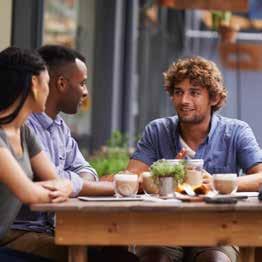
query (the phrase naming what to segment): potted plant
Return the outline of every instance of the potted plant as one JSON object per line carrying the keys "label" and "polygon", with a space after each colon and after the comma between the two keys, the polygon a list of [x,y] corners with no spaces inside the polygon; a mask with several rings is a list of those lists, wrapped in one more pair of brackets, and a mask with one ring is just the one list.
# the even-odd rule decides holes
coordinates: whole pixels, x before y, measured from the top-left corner
{"label": "potted plant", "polygon": [[175,164],[167,160],[163,159],[156,162],[155,162],[151,165],[150,170],[152,174],[153,179],[158,186],[159,184],[159,196],[162,197],[173,197],[174,195],[174,190],[177,186],[178,184],[183,182],[186,174],[184,162],[182,160],[176,163]]}
{"label": "potted plant", "polygon": [[175,1],[173,0],[159,0],[160,7],[161,6],[163,6],[168,8],[176,6],[175,5]]}
{"label": "potted plant", "polygon": [[236,24],[232,24],[231,22],[232,14],[230,11],[214,11],[211,13],[212,19],[212,28],[217,31],[220,36],[221,41],[224,42],[235,42],[238,30],[239,30],[238,26]]}

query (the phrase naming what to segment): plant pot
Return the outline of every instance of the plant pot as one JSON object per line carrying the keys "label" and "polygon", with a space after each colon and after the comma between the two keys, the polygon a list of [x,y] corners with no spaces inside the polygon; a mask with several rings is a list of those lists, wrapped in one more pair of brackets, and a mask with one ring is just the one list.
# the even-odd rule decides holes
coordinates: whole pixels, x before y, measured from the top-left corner
{"label": "plant pot", "polygon": [[174,178],[170,176],[162,176],[158,178],[159,180],[159,196],[163,198],[173,198],[174,196]]}
{"label": "plant pot", "polygon": [[174,0],[159,0],[159,4],[162,6],[169,7],[174,7]]}
{"label": "plant pot", "polygon": [[218,33],[220,37],[221,42],[234,43],[236,40],[236,38],[238,30],[237,28],[231,25],[226,25],[220,24],[218,28]]}

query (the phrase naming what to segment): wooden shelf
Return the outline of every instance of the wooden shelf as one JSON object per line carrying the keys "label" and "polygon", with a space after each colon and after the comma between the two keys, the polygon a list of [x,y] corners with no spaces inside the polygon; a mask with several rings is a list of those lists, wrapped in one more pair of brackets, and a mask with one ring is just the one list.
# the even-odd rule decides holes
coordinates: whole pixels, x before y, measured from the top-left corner
{"label": "wooden shelf", "polygon": [[219,10],[226,10],[236,12],[247,12],[248,10],[248,0],[197,0],[159,0],[160,5],[177,9],[198,9]]}
{"label": "wooden shelf", "polygon": [[219,52],[222,65],[226,68],[237,70],[235,69],[254,71],[262,71],[262,46],[261,44],[253,43],[220,43],[219,48]]}

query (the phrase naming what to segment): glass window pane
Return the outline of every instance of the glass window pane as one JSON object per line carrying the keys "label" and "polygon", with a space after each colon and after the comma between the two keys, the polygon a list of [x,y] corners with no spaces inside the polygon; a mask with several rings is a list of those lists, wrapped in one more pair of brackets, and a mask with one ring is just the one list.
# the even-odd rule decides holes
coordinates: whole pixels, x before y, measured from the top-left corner
{"label": "glass window pane", "polygon": [[44,25],[44,29],[43,44],[58,44],[69,47],[75,48],[76,44],[77,22],[77,10],[78,0],[55,0],[57,1],[49,0],[45,0]]}

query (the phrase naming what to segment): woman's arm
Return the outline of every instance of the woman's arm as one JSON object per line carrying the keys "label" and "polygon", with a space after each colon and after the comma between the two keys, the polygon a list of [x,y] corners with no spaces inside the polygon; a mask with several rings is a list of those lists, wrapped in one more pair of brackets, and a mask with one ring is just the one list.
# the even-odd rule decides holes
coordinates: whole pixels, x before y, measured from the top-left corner
{"label": "woman's arm", "polygon": [[48,157],[44,151],[40,151],[39,153],[34,156],[30,159],[31,163],[32,169],[37,179],[38,180],[43,181],[48,180],[57,179],[58,177],[55,167]]}
{"label": "woman's arm", "polygon": [[43,187],[52,191],[59,191],[61,195],[57,196],[59,199],[65,197],[67,197],[66,198],[70,196],[72,192],[72,183],[67,179],[63,179],[58,177],[55,167],[48,157],[47,156],[44,151],[40,151],[39,153],[30,159],[32,168],[33,171],[38,180],[41,180],[37,184],[42,186]]}
{"label": "woman's arm", "polygon": [[46,189],[41,186],[34,183],[28,178],[16,160],[7,148],[1,147],[0,150],[0,164],[1,168],[0,177],[0,181],[8,187],[17,197],[21,202],[29,204],[34,203],[42,203],[51,202],[50,191]]}

